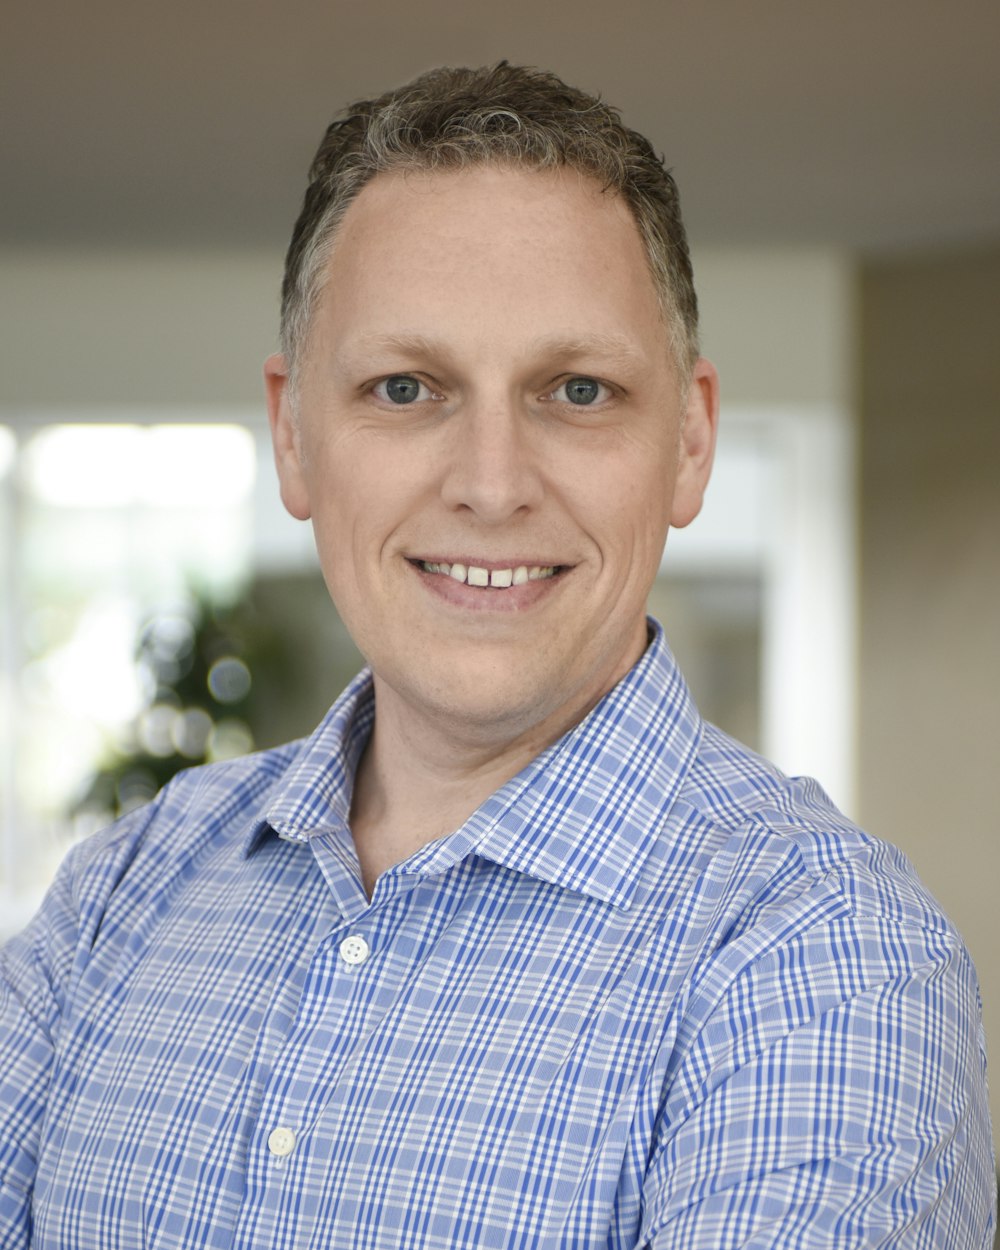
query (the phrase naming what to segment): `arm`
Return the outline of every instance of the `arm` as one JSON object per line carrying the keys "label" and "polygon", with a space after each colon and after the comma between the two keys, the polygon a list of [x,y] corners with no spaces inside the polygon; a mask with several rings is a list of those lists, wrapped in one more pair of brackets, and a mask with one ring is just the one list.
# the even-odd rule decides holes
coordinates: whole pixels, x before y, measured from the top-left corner
{"label": "arm", "polygon": [[771,950],[735,975],[699,1025],[668,1092],[659,1137],[645,1187],[644,1244],[659,1250],[771,1250],[925,1246],[940,1250],[985,1250],[992,1245],[994,1185],[978,993],[971,962],[956,936],[946,931],[903,930],[887,920],[849,920],[827,925]]}
{"label": "arm", "polygon": [[27,928],[0,949],[0,1250],[20,1250],[30,1244],[32,1198],[52,1074],[56,1062],[61,1022],[71,1004],[74,986],[83,971],[104,921],[107,903],[128,866],[137,843],[156,809],[155,803],[125,817],[104,832],[74,847],[64,862],[40,910]]}
{"label": "arm", "polygon": [[30,1205],[47,1094],[65,988],[76,944],[76,927],[67,873],[63,873],[48,895],[44,907],[28,928],[0,949],[0,1248],[28,1247],[30,1237]]}

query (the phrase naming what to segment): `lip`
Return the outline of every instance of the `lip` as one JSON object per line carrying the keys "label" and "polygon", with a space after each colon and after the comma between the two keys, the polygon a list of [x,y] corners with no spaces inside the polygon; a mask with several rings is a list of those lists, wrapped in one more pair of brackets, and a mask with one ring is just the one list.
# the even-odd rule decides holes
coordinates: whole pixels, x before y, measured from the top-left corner
{"label": "lip", "polygon": [[[521,613],[532,609],[550,599],[560,591],[573,567],[540,560],[527,560],[519,558],[516,564],[476,557],[422,557],[407,557],[407,564],[429,595],[443,605],[474,613],[487,614]],[[530,566],[555,567],[557,571],[550,577],[504,588],[478,587],[459,582],[445,574],[428,572],[420,566],[423,562],[474,565],[491,571],[516,567],[520,564]]]}

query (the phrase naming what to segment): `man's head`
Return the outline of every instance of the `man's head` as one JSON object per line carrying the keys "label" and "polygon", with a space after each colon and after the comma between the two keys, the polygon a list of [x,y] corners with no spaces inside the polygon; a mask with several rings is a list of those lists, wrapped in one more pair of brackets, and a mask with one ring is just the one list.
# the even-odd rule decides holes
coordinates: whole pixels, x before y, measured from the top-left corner
{"label": "man's head", "polygon": [[[292,516],[311,520],[331,597],[375,675],[380,721],[416,724],[492,753],[517,740],[539,749],[581,718],[628,670],[646,647],[645,605],[669,526],[685,526],[698,512],[713,457],[717,393],[715,371],[686,338],[679,363],[675,314],[664,317],[664,296],[631,200],[577,162],[444,159],[429,169],[407,157],[366,176],[333,212],[315,185],[305,216],[326,223],[312,261],[299,223],[290,270],[315,276],[297,283],[302,300],[311,289],[307,344],[295,365],[282,353],[264,367],[282,497]],[[486,83],[489,108],[467,91],[462,114],[489,114],[488,130],[522,143],[521,123],[500,110],[493,77],[525,78],[503,67],[464,79]],[[626,135],[607,111],[559,86],[578,106],[576,148],[586,150],[586,128]],[[545,77],[543,96],[553,97],[556,81]]]}
{"label": "man's head", "polygon": [[308,333],[311,312],[325,278],[331,245],[348,206],[370,180],[382,173],[397,171],[448,172],[480,166],[536,170],[570,169],[582,173],[628,205],[639,230],[681,380],[686,380],[698,355],[697,308],[688,249],[674,180],[645,138],[622,125],[618,112],[594,97],[570,87],[552,74],[504,63],[478,69],[439,68],[375,99],[356,103],[328,128],[310,170],[310,182],[287,255],[282,291],[281,345],[294,381]]}

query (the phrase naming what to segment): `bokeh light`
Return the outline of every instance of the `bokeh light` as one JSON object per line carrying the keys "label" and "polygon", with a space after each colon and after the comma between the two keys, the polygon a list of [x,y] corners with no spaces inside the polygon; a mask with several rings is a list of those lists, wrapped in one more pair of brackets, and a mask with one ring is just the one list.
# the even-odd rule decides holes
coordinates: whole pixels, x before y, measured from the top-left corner
{"label": "bokeh light", "polygon": [[216,661],[209,671],[207,681],[210,692],[217,701],[224,704],[239,703],[249,694],[252,682],[250,670],[242,660],[234,656],[225,656]]}

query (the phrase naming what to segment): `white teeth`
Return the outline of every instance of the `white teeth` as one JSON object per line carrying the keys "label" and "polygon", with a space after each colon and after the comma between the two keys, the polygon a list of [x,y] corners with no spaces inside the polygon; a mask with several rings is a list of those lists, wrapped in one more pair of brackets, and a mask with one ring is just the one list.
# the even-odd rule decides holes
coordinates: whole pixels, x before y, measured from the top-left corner
{"label": "white teeth", "polygon": [[441,562],[421,562],[421,566],[426,572],[446,575],[459,582],[479,587],[507,588],[522,585],[529,581],[542,580],[552,577],[556,571],[556,566],[520,566],[489,570],[479,566],[469,566],[459,563],[450,564]]}

